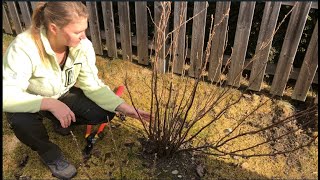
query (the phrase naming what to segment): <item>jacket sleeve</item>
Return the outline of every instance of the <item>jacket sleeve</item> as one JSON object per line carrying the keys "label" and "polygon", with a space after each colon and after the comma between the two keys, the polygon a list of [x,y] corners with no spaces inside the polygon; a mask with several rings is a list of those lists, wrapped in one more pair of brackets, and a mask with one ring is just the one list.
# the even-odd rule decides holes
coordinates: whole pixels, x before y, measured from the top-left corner
{"label": "jacket sleeve", "polygon": [[13,42],[8,48],[4,56],[3,63],[3,112],[39,112],[40,108],[43,97],[38,95],[31,94],[26,91],[29,85],[29,80],[32,75],[32,65],[30,57],[26,51],[22,48],[23,46]]}
{"label": "jacket sleeve", "polygon": [[124,100],[119,97],[106,85],[99,79],[98,74],[98,70],[95,64],[96,60],[96,56],[91,42],[88,40],[85,41],[87,49],[84,55],[86,57],[83,63],[81,68],[80,73],[77,79],[77,84],[83,91],[86,96],[97,104],[102,108],[106,110],[111,112],[115,112],[116,107],[120,105],[120,104],[124,102]]}

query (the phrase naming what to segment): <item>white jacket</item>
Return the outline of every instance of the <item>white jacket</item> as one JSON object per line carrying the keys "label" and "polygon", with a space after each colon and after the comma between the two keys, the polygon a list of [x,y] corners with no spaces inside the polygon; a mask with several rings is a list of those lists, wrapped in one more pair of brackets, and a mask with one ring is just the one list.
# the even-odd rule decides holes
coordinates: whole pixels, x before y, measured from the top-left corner
{"label": "white jacket", "polygon": [[115,113],[115,108],[125,101],[120,98],[106,85],[98,78],[98,70],[95,65],[96,59],[95,53],[91,42],[87,39],[82,40],[78,46],[69,48],[69,54],[62,71],[57,61],[55,54],[51,47],[47,38],[45,29],[41,27],[41,40],[44,44],[45,50],[49,57],[50,66],[48,68],[43,64],[34,41],[31,36],[30,29],[18,35],[8,47],[3,59],[3,112],[38,112],[40,109],[41,102],[44,97],[51,97],[57,99],[75,85],[83,90],[86,96],[104,109]]}

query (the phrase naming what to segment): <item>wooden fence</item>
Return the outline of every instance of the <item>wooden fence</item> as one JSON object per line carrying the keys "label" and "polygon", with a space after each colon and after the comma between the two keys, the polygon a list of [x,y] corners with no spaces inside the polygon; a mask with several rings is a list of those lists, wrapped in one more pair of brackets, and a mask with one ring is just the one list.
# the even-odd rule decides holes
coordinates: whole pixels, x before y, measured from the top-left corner
{"label": "wooden fence", "polygon": [[[265,75],[274,75],[271,87],[270,94],[282,96],[285,90],[289,79],[296,79],[296,81],[291,98],[296,100],[305,101],[308,91],[313,83],[318,84],[317,72],[318,62],[318,21],[315,27],[304,58],[302,68],[293,68],[293,63],[310,9],[313,8],[318,9],[318,2],[265,2],[265,3],[255,54],[257,59],[245,59],[256,2],[241,2],[239,12],[232,53],[231,57],[224,54],[228,22],[228,12],[230,8],[231,2],[215,2],[216,10],[214,14],[214,25],[216,25],[216,31],[212,41],[211,52],[209,59],[208,74],[208,79],[215,82],[219,81],[222,67],[231,59],[227,80],[228,84],[236,87],[240,86],[240,75],[244,69],[250,70],[249,90],[260,91]],[[110,57],[117,58],[120,54],[124,60],[136,60],[140,64],[146,65],[150,64],[149,51],[154,43],[148,37],[149,25],[148,16],[152,14],[147,7],[147,2],[128,2],[124,1],[116,2],[109,2],[105,1],[97,2],[85,2],[90,14],[89,23],[87,34],[93,43],[96,54],[101,55],[105,53]],[[173,33],[178,42],[174,56],[176,56],[174,72],[180,75],[185,65],[185,55],[188,59],[190,67],[188,71],[188,76],[194,76],[201,64],[205,42],[204,35],[210,28],[206,27],[207,9],[207,2],[193,2],[193,15],[197,14],[192,21],[192,35],[190,48],[186,46],[186,24],[182,25],[178,33]],[[31,24],[31,14],[36,2],[17,1],[19,2],[9,1],[3,3],[3,32],[10,34],[19,34]],[[288,5],[294,7],[292,11],[277,65],[267,62],[270,51],[271,43],[267,44],[264,42],[272,42],[280,10],[282,5]],[[181,1],[172,3],[173,27],[177,27],[180,21],[186,21],[186,8],[190,3]],[[159,2],[154,2],[153,17],[155,23],[159,22],[160,16],[163,9]],[[160,63],[162,72],[166,71],[165,52],[163,49],[160,55],[164,61]],[[136,35],[132,36],[132,28],[136,29]],[[116,27],[120,27],[120,33],[116,33]],[[129,12],[134,6],[134,14]],[[129,17],[135,15],[135,19]]]}

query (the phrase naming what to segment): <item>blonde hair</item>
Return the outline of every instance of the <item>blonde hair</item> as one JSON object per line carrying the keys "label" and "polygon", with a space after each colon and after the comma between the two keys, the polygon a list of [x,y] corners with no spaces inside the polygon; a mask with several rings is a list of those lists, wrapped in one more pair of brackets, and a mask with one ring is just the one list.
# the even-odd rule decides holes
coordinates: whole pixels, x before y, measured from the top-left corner
{"label": "blonde hair", "polygon": [[43,63],[46,64],[48,63],[47,53],[45,51],[44,46],[41,40],[40,35],[40,27],[43,26],[47,30],[49,23],[55,23],[58,27],[62,28],[74,20],[80,18],[85,17],[83,18],[88,18],[88,12],[86,6],[81,2],[75,2],[59,1],[56,2],[38,2],[33,12],[32,18],[31,31],[32,37],[39,51],[39,53]]}

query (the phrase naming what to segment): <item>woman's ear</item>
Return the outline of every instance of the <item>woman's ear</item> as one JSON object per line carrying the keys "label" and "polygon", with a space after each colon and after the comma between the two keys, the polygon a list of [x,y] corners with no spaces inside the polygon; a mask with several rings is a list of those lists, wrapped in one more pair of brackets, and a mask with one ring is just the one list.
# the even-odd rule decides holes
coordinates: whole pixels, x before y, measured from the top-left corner
{"label": "woman's ear", "polygon": [[49,23],[48,28],[48,29],[52,34],[57,35],[58,28],[56,24],[52,23]]}

